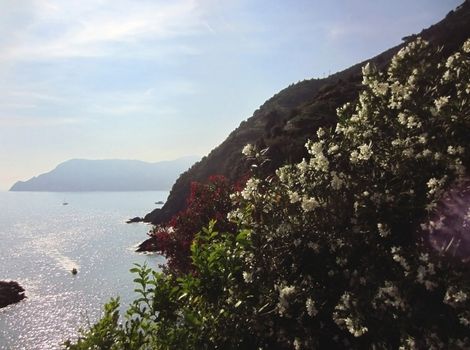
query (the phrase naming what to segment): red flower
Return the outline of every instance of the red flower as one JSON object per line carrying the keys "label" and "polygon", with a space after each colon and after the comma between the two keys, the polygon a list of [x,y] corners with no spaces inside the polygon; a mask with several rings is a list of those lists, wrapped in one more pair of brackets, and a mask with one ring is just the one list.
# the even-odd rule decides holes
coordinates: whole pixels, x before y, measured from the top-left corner
{"label": "red flower", "polygon": [[166,257],[168,268],[176,272],[186,273],[192,271],[192,267],[190,255],[190,247],[196,234],[213,219],[217,220],[215,230],[230,232],[234,230],[233,224],[229,223],[227,219],[227,214],[232,208],[231,202],[229,196],[234,190],[228,179],[220,175],[214,175],[209,177],[207,182],[203,183],[196,182],[192,182],[190,186],[190,194],[187,200],[187,208],[171,218],[167,224],[162,226],[157,227],[149,234],[156,238],[158,251]]}

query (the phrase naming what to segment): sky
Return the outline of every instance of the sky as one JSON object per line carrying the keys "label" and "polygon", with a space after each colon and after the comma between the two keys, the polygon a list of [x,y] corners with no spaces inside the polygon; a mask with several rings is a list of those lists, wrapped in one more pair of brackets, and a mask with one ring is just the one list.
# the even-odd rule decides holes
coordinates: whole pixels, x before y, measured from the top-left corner
{"label": "sky", "polygon": [[85,0],[75,1],[53,0],[0,0],[0,190],[7,190],[16,180],[25,180],[50,170],[63,161],[74,158],[99,159],[138,159],[146,161],[170,160],[189,155],[205,155],[224,140],[232,130],[249,117],[267,99],[290,84],[305,79],[323,77],[362,61],[400,43],[402,37],[415,33],[440,20],[464,0],[283,0]]}

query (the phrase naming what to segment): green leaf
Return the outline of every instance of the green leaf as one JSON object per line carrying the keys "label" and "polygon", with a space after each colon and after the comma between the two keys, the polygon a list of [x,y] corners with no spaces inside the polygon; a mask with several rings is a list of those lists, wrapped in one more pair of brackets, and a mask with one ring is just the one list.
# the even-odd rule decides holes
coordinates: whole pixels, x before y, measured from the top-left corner
{"label": "green leaf", "polygon": [[143,278],[135,278],[133,281],[133,282],[141,285],[145,285],[146,284]]}

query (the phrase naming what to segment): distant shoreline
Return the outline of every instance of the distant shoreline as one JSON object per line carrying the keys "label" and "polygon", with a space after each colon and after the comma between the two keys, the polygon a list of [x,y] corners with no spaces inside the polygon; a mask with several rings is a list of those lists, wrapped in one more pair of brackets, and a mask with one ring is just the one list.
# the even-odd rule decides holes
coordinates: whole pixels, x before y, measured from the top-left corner
{"label": "distant shoreline", "polygon": [[18,181],[11,186],[10,191],[55,192],[98,192],[159,191],[166,191],[170,189],[180,174],[188,170],[201,157],[190,156],[168,161],[162,161],[153,163],[135,160],[106,159],[102,160],[80,159],[72,159],[61,163],[48,172],[33,177],[25,181]]}

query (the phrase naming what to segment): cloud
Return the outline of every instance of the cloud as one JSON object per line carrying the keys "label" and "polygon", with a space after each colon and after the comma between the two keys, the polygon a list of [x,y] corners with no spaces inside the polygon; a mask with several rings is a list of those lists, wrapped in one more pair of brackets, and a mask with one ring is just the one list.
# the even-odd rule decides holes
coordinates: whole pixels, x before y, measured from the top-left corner
{"label": "cloud", "polygon": [[20,116],[0,116],[0,127],[47,127],[65,125],[69,125],[83,123],[84,121],[83,119],[62,117],[56,118],[47,118],[43,117],[39,118],[38,117]]}
{"label": "cloud", "polygon": [[[15,115],[17,116],[24,115],[28,116],[32,113],[36,113],[46,106],[57,105],[62,105],[65,100],[63,98],[44,91],[44,86],[42,89],[38,87],[25,87],[19,88],[12,85],[6,86],[2,86],[0,83],[0,117],[7,115]],[[13,125],[12,118],[11,116],[8,120],[3,120],[1,125]],[[21,125],[35,125],[29,121],[27,122],[20,122]]]}
{"label": "cloud", "polygon": [[194,95],[198,93],[197,86],[189,81],[175,79],[169,82],[159,82],[158,86],[151,87],[144,89],[139,89],[116,92],[108,92],[102,93],[86,103],[90,105],[88,112],[93,115],[104,117],[111,116],[130,116],[135,119],[139,115],[144,116],[148,115],[157,116],[176,116],[179,110],[167,101],[173,97]]}
{"label": "cloud", "polygon": [[14,28],[14,17],[19,15],[14,10],[0,15],[0,20],[11,24],[11,32],[16,33],[14,39],[0,44],[0,61],[19,60],[44,60],[62,58],[99,57],[120,54],[129,54],[129,47],[133,50],[132,54],[137,55],[141,52],[145,55],[149,54],[146,43],[160,43],[153,52],[156,55],[179,53],[193,54],[197,52],[186,45],[170,43],[169,39],[182,38],[213,31],[204,19],[204,7],[194,0],[184,0],[168,2],[124,0],[93,0],[70,1],[54,0],[35,0],[28,16],[21,16],[29,18],[28,22]]}
{"label": "cloud", "polygon": [[26,100],[41,101],[58,102],[63,101],[63,98],[54,95],[41,92],[34,91],[22,89],[20,90],[14,90],[10,89],[3,91],[0,97],[0,105],[2,104],[2,100],[11,101],[19,100],[23,101]]}
{"label": "cloud", "polygon": [[169,116],[176,115],[178,111],[174,108],[169,107],[165,107],[159,108],[156,106],[145,104],[121,103],[123,104],[107,105],[101,105],[101,104],[93,106],[90,112],[101,116],[102,117],[109,117],[122,116],[131,117],[134,121],[140,116],[150,115],[154,117],[161,116]]}

